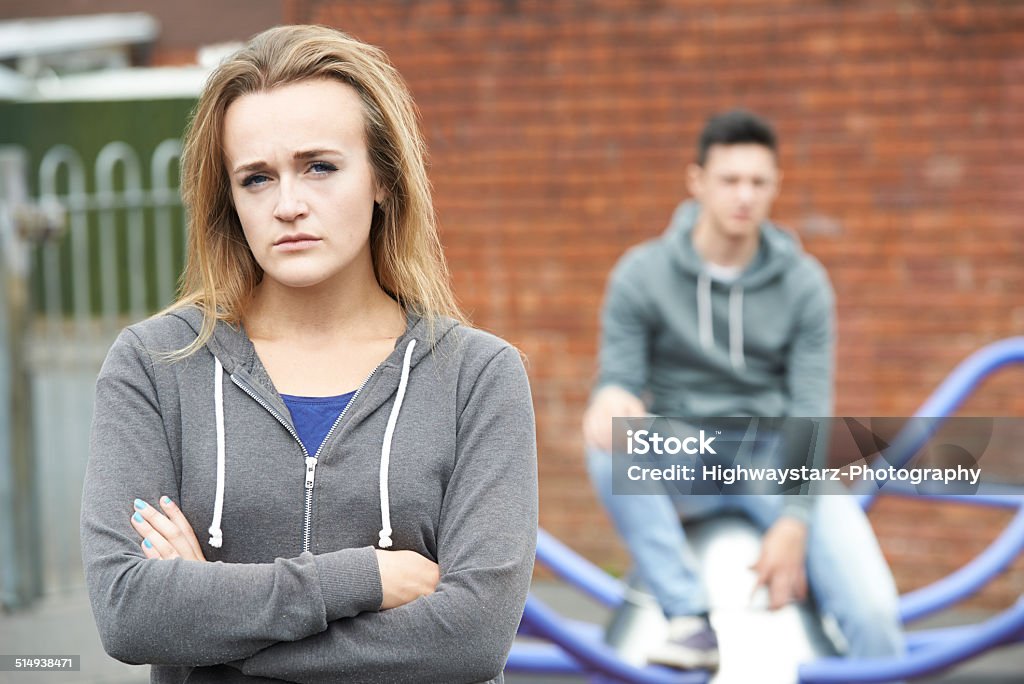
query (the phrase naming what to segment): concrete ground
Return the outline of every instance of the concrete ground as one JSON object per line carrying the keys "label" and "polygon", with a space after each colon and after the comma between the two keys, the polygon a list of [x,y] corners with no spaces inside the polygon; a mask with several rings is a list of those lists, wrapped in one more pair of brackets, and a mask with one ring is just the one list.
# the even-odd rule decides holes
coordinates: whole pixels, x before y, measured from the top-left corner
{"label": "concrete ground", "polygon": [[[0,614],[0,654],[61,655],[81,655],[81,670],[77,672],[22,673],[0,672],[0,684],[142,684],[149,681],[147,666],[129,666],[113,660],[104,653],[95,629],[88,603],[83,591],[59,597],[52,597],[38,603],[29,610],[12,614]],[[1020,684],[1024,681],[1024,644],[997,650],[940,676],[919,681],[935,684]],[[604,624],[608,618],[608,612],[558,583],[539,583],[534,589],[542,599],[564,615]],[[585,680],[569,677],[526,677],[519,675],[508,675],[505,680],[511,684],[567,684]],[[976,620],[984,616],[959,613],[920,626],[932,627]]]}
{"label": "concrete ground", "polygon": [[36,603],[28,610],[6,615],[0,613],[0,654],[51,655],[80,655],[80,672],[0,672],[0,684],[141,684],[149,682],[149,666],[129,666],[110,658],[103,650],[85,593],[81,590],[72,594],[50,597]]}

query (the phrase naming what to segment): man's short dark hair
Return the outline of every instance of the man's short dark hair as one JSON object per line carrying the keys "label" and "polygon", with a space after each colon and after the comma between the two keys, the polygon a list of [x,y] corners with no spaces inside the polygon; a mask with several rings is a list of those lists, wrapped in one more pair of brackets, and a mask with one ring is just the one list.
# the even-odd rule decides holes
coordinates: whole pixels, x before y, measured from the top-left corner
{"label": "man's short dark hair", "polygon": [[744,109],[734,109],[712,116],[707,122],[700,136],[698,145],[697,164],[703,166],[706,162],[708,153],[712,145],[757,144],[768,148],[777,155],[777,139],[773,127],[764,119]]}

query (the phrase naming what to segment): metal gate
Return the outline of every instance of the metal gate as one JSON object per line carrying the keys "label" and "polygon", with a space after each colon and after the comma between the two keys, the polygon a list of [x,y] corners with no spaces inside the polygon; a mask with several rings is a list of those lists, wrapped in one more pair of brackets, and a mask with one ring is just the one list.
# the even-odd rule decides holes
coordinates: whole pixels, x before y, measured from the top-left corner
{"label": "metal gate", "polygon": [[[0,456],[0,498],[0,522],[3,543],[0,550],[4,605],[17,606],[43,593],[58,594],[79,590],[83,584],[79,539],[80,498],[87,457],[95,378],[107,350],[121,328],[171,303],[184,258],[186,229],[177,183],[180,142],[171,138],[157,145],[144,166],[139,153],[123,141],[106,143],[88,169],[79,152],[66,145],[55,145],[44,154],[37,168],[37,198],[27,205],[17,179],[6,178],[0,201],[7,206],[5,258],[14,265],[8,269],[8,290],[22,288],[22,303],[7,303],[8,344],[0,337],[0,351],[8,360],[11,391],[7,448]],[[6,147],[6,176],[19,166],[24,170],[24,153]],[[19,402],[27,402],[29,411],[14,411]],[[25,433],[19,445],[11,444],[20,430]]]}

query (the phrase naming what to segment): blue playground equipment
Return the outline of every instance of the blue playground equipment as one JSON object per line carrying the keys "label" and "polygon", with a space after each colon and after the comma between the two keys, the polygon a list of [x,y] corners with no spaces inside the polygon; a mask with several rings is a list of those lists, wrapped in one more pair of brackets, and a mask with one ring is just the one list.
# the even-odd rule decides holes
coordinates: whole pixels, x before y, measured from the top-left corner
{"label": "blue playground equipment", "polygon": [[[588,675],[596,682],[629,682],[659,684],[697,684],[709,681],[708,672],[674,670],[657,666],[637,666],[625,661],[604,639],[604,626],[564,618],[531,593],[526,604],[519,633],[539,640],[515,643],[505,668],[508,672],[554,675]],[[964,626],[907,632],[907,653],[901,658],[865,660],[836,657],[819,658],[798,667],[801,684],[831,684],[903,680],[926,676],[953,666],[991,649],[1024,641],[1024,596],[1014,605],[984,622]],[[1011,509],[1017,512],[998,537],[978,556],[945,578],[900,597],[900,613],[905,624],[944,609],[972,595],[1005,570],[1024,549],[1024,494],[994,493],[921,495],[890,483],[881,488],[885,493]],[[1024,337],[1014,337],[981,348],[959,364],[917,411],[916,417],[949,418],[983,380],[1007,365],[1024,362]],[[627,587],[567,547],[542,529],[538,533],[537,560],[567,582],[610,609],[620,608],[626,597]],[[886,451],[887,462],[902,466],[914,455],[943,421],[925,421],[933,430],[903,429]],[[866,510],[873,502],[878,491],[862,495],[861,502]]]}

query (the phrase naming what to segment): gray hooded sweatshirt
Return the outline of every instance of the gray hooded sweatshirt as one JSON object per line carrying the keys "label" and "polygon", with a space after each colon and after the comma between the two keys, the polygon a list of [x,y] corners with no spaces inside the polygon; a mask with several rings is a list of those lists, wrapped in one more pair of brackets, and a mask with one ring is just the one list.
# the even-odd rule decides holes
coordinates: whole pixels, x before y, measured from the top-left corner
{"label": "gray hooded sweatshirt", "polygon": [[[392,354],[368,377],[315,456],[304,452],[286,408],[245,333],[220,322],[209,344],[185,360],[170,363],[159,356],[194,341],[201,322],[200,311],[190,308],[144,321],[123,331],[108,354],[98,380],[92,438],[82,506],[82,550],[93,611],[105,649],[120,661],[152,664],[152,682],[498,682],[525,602],[533,565],[537,522],[537,490],[534,416],[527,378],[518,351],[494,336],[447,321],[437,322],[431,336],[426,322],[413,317]],[[162,494],[174,498],[192,525],[208,562],[145,559],[130,520],[136,496],[154,505]],[[438,562],[441,580],[434,593],[397,608],[381,611],[382,593],[374,548],[386,540]]]}
{"label": "gray hooded sweatshirt", "polygon": [[[768,222],[761,225],[759,248],[752,262],[732,284],[713,280],[694,247],[692,236],[700,210],[698,203],[688,200],[677,208],[664,235],[631,248],[620,260],[610,276],[603,313],[597,388],[616,384],[645,399],[649,409],[655,415],[686,417],[823,417],[832,415],[834,359],[834,295],[827,274],[818,261],[804,251],[795,237]],[[787,508],[792,516],[806,518],[808,497],[793,497]]]}

